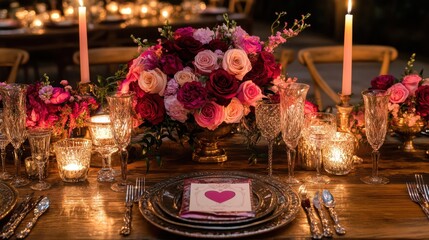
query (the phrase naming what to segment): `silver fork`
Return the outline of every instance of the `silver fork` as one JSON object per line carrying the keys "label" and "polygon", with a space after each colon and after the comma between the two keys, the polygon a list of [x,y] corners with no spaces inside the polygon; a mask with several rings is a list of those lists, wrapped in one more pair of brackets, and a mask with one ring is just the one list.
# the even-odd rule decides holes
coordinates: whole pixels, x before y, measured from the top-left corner
{"label": "silver fork", "polygon": [[427,218],[429,218],[429,210],[425,204],[419,193],[415,184],[406,182],[406,184],[408,192],[409,195],[411,200],[416,203],[419,204],[425,214],[426,214]]}
{"label": "silver fork", "polygon": [[123,235],[129,235],[131,231],[132,212],[133,202],[135,195],[135,187],[132,185],[127,185],[126,191],[125,204],[126,209],[125,214],[123,220],[123,225],[120,231],[120,234]]}
{"label": "silver fork", "polygon": [[424,183],[424,180],[422,174],[415,174],[416,183],[417,189],[419,192],[423,197],[426,202],[429,202],[429,192],[428,185]]}
{"label": "silver fork", "polygon": [[137,177],[136,180],[135,195],[134,202],[138,202],[144,193],[145,191],[145,177],[141,178],[142,177]]}

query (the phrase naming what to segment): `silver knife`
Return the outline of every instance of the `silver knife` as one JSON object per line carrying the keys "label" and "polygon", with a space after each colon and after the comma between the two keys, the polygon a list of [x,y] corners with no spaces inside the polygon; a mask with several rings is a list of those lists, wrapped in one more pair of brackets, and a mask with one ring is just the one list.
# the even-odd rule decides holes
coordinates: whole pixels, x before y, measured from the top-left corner
{"label": "silver knife", "polygon": [[321,239],[323,236],[319,227],[318,224],[317,220],[314,215],[309,198],[308,197],[301,199],[301,205],[305,211],[307,215],[309,221],[311,234],[313,239]]}
{"label": "silver knife", "polygon": [[30,232],[36,223],[36,222],[41,215],[48,209],[50,205],[50,201],[48,197],[43,197],[37,205],[35,206],[34,211],[34,215],[31,221],[27,223],[25,228],[18,233],[17,232],[16,236],[18,239],[22,239],[26,237]]}
{"label": "silver knife", "polygon": [[320,194],[319,196],[319,191],[317,191],[314,196],[313,201],[313,205],[316,210],[318,213],[321,220],[323,232],[323,236],[326,237],[332,237],[333,235],[333,231],[330,225],[329,226],[329,221],[323,211],[323,206],[322,208],[321,202],[322,200]]}
{"label": "silver knife", "polygon": [[7,230],[3,233],[2,234],[3,239],[7,239],[11,237],[13,235],[16,228],[20,223],[26,216],[36,205],[42,198],[44,196],[40,196],[39,198],[34,201],[29,201],[28,204],[25,205],[22,210],[17,217],[16,217]]}
{"label": "silver knife", "polygon": [[6,238],[6,237],[5,233],[8,232],[8,231],[10,227],[27,205],[29,204],[34,194],[34,192],[31,193],[26,195],[24,199],[15,209],[8,222],[3,226],[2,231],[0,234],[0,237],[4,239]]}

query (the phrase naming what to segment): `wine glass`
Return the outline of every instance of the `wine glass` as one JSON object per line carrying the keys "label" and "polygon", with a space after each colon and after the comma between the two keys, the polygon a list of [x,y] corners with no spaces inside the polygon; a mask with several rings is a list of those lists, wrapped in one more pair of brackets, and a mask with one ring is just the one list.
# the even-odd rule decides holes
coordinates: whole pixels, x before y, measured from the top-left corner
{"label": "wine glass", "polygon": [[35,184],[30,187],[31,189],[40,191],[48,189],[52,186],[43,180],[44,167],[47,162],[49,157],[50,143],[51,130],[44,128],[36,128],[28,130],[28,138],[31,150],[31,154],[33,161],[35,161],[38,166],[39,182]]}
{"label": "wine glass", "polygon": [[279,88],[280,98],[280,120],[282,135],[282,137],[286,145],[287,149],[288,177],[285,181],[289,184],[298,184],[301,182],[294,177],[294,169],[296,154],[296,150],[303,126],[305,101],[306,97],[309,87],[309,85],[300,83],[291,83]]}
{"label": "wine glass", "polygon": [[23,84],[12,83],[0,87],[0,92],[2,96],[3,108],[4,116],[3,120],[5,128],[6,135],[10,142],[14,148],[14,153],[15,175],[12,181],[12,185],[16,187],[22,187],[28,185],[30,182],[30,180],[20,176],[20,169],[21,163],[20,159],[22,154],[21,153],[20,148],[22,144],[26,138],[26,95],[27,85]]}
{"label": "wine glass", "polygon": [[256,121],[258,127],[260,131],[262,136],[267,139],[268,143],[268,176],[271,177],[272,175],[272,160],[273,144],[276,137],[280,132],[280,125],[278,122],[280,114],[280,110],[279,103],[275,103],[268,100],[263,100],[258,102],[255,109]]}
{"label": "wine glass", "polygon": [[321,172],[322,156],[321,149],[322,145],[327,143],[330,138],[335,135],[336,131],[336,115],[329,113],[318,112],[316,113],[306,114],[304,123],[305,127],[303,131],[303,136],[309,139],[310,144],[314,146],[317,154],[316,159],[316,176],[312,176],[306,179],[308,182],[318,184],[329,183],[330,178],[324,175],[321,175],[320,170]]}
{"label": "wine glass", "polygon": [[9,141],[6,135],[4,130],[3,115],[3,111],[1,108],[0,113],[0,151],[1,151],[0,155],[1,157],[2,171],[0,174],[0,179],[3,180],[8,180],[12,179],[13,176],[8,172],[7,172],[5,168],[6,166],[6,147],[9,143]]}
{"label": "wine glass", "polygon": [[115,178],[114,172],[111,166],[111,155],[118,150],[115,143],[113,136],[111,124],[109,115],[96,115],[98,116],[93,116],[88,124],[93,145],[97,151],[101,154],[102,158],[102,168],[98,173],[97,180],[100,182],[114,182]]}
{"label": "wine glass", "polygon": [[127,183],[127,170],[128,152],[126,148],[129,144],[131,140],[131,134],[133,123],[132,112],[133,100],[135,95],[132,91],[128,93],[117,93],[113,95],[106,96],[108,103],[109,109],[109,113],[114,141],[119,150],[120,154],[121,166],[121,181],[112,184],[111,189],[117,192],[125,192]]}
{"label": "wine glass", "polygon": [[363,177],[361,179],[364,183],[369,184],[386,184],[390,181],[386,178],[378,175],[378,166],[380,155],[379,148],[383,145],[387,129],[388,117],[388,105],[390,96],[387,91],[383,90],[367,90],[362,92],[365,108],[365,132],[367,139],[373,150],[371,155],[373,164],[372,171],[372,175]]}

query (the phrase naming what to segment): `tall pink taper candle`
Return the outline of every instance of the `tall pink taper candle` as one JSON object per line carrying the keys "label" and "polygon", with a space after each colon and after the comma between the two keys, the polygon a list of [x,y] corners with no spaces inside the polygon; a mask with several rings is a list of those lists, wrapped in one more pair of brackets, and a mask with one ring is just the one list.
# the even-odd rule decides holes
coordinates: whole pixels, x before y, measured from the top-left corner
{"label": "tall pink taper candle", "polygon": [[86,8],[83,4],[82,0],[79,0],[79,35],[80,57],[80,65],[81,79],[81,83],[90,83],[89,67],[88,52],[87,31],[86,10]]}
{"label": "tall pink taper candle", "polygon": [[351,95],[352,81],[352,43],[353,21],[353,16],[354,15],[350,14],[351,10],[351,4],[352,6],[351,0],[348,0],[348,12],[345,17],[345,21],[344,44],[344,48],[343,69],[342,90],[342,94],[345,95]]}

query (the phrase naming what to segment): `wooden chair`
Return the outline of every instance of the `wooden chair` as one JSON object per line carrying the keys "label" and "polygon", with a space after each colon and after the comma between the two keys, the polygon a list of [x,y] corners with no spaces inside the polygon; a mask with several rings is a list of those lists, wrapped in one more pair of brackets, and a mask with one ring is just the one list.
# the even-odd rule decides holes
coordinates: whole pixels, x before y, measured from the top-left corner
{"label": "wooden chair", "polygon": [[[314,93],[316,102],[320,109],[323,109],[321,94],[321,90],[330,97],[336,104],[340,102],[340,99],[338,95],[321,76],[317,67],[316,66],[317,64],[336,63],[342,63],[343,59],[343,45],[339,46],[328,46],[307,48],[303,49],[298,52],[298,59],[300,63],[307,67],[312,79],[314,87]],[[379,74],[388,74],[390,63],[396,59],[398,54],[396,49],[390,46],[370,45],[354,45],[352,51],[352,62],[372,62],[381,64],[380,70]]]}
{"label": "wooden chair", "polygon": [[[113,47],[93,48],[88,50],[89,66],[98,65],[106,65],[108,68],[107,73],[112,74],[117,70],[119,64],[126,64],[138,55],[137,47]],[[80,63],[80,55],[79,50],[73,54],[73,61],[76,65]]]}
{"label": "wooden chair", "polygon": [[250,16],[254,4],[254,0],[230,0],[229,3],[229,12],[236,13],[243,13],[247,16]]}
{"label": "wooden chair", "polygon": [[17,74],[20,66],[27,63],[29,59],[29,53],[26,51],[21,49],[11,48],[0,48],[0,66],[1,68],[5,68],[8,73],[8,74],[7,78],[2,76],[2,80],[1,78],[0,81],[5,81],[8,83],[12,83],[16,81]]}
{"label": "wooden chair", "polygon": [[[281,49],[280,53],[278,54],[279,56],[277,57],[282,68],[282,73],[283,75],[287,75],[287,69],[288,65],[294,61],[295,57],[295,51],[292,49]],[[277,55],[276,53],[275,55]]]}

